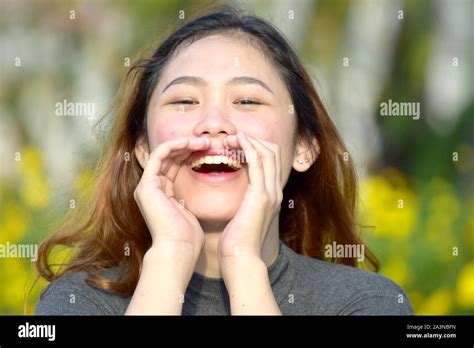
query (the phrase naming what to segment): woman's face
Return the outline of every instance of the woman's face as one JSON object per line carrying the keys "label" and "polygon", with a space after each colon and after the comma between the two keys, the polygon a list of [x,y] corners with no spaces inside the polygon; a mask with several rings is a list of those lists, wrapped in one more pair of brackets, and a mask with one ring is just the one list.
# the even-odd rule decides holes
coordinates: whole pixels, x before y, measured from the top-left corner
{"label": "woman's face", "polygon": [[[153,93],[150,102],[147,117],[149,143],[151,150],[164,141],[184,136],[208,137],[211,142],[211,148],[224,152],[224,137],[241,131],[252,137],[279,145],[281,149],[282,165],[282,179],[285,184],[294,161],[296,141],[295,136],[296,119],[293,110],[291,99],[284,83],[280,80],[276,70],[260,51],[240,38],[217,35],[212,35],[199,40],[184,48],[170,61],[164,70],[159,83]],[[206,180],[210,175],[197,175],[190,165],[183,166],[176,177],[174,189],[176,200],[183,200],[185,207],[193,213],[201,222],[216,223],[228,221],[233,218],[240,206],[248,185],[248,177],[247,168],[244,164],[240,170],[222,180]]]}

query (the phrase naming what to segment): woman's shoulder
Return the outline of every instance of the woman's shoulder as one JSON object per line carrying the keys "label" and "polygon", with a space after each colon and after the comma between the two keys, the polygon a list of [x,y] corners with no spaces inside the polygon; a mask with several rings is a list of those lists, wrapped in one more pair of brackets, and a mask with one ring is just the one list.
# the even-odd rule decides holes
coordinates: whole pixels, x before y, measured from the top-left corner
{"label": "woman's shoulder", "polygon": [[[43,290],[35,310],[35,315],[120,315],[125,312],[129,299],[113,292],[96,287],[87,283],[88,273],[84,271],[80,271],[63,275],[54,280]],[[114,281],[118,279],[120,275],[120,269],[117,265],[116,267],[107,268],[102,271],[102,276],[110,280]]]}
{"label": "woman's shoulder", "polygon": [[289,257],[295,269],[295,289],[299,287],[314,290],[306,293],[309,301],[313,301],[319,314],[346,315],[412,315],[413,311],[405,291],[394,281],[384,276],[374,272],[346,265],[332,263],[299,254],[285,246]]}

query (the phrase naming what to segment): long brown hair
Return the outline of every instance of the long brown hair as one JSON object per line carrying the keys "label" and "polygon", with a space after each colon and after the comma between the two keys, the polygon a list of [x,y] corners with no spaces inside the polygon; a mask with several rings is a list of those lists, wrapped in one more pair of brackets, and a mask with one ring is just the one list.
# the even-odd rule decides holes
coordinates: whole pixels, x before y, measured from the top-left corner
{"label": "long brown hair", "polygon": [[[284,189],[284,197],[280,214],[280,238],[297,253],[315,258],[356,266],[356,258],[325,258],[324,249],[326,244],[334,242],[341,244],[362,244],[357,232],[356,215],[357,182],[351,160],[345,156],[347,151],[333,123],[327,113],[306,71],[294,51],[277,29],[267,22],[257,17],[243,14],[234,8],[224,8],[193,20],[172,33],[156,50],[151,58],[138,61],[130,70],[122,85],[122,91],[119,98],[120,108],[111,130],[104,144],[96,175],[92,197],[81,204],[80,211],[75,210],[57,232],[40,246],[36,267],[40,275],[50,282],[63,274],[85,271],[89,274],[88,283],[104,289],[108,289],[127,295],[132,295],[138,281],[144,254],[151,245],[151,236],[133,197],[133,193],[143,172],[134,154],[135,145],[139,137],[146,134],[146,118],[148,102],[166,64],[178,50],[184,46],[211,34],[222,33],[243,35],[252,43],[257,45],[272,62],[289,91],[297,120],[297,134],[310,144],[313,138],[319,139],[320,151],[318,159],[307,172],[300,173],[293,170]],[[57,245],[72,247],[74,254],[61,271],[54,271],[49,261],[50,252]],[[119,264],[126,267],[123,277],[117,281],[111,281],[101,276],[102,270]],[[365,247],[366,258],[369,264],[378,270],[378,262],[372,253]]]}

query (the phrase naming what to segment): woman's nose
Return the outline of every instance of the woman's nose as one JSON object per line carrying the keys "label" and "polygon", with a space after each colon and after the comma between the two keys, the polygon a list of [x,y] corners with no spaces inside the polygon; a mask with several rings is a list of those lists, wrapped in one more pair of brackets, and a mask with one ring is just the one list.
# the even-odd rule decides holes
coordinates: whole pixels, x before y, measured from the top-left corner
{"label": "woman's nose", "polygon": [[212,105],[210,105],[201,112],[203,112],[199,121],[194,128],[194,132],[196,136],[200,136],[207,133],[210,137],[220,134],[236,134],[236,128],[234,124],[231,119],[229,112],[224,105],[215,103]]}

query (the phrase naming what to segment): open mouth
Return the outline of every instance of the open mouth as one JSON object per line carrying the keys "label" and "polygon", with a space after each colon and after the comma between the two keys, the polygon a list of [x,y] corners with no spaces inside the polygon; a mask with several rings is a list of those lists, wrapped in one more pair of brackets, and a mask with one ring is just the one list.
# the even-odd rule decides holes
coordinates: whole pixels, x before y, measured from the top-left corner
{"label": "open mouth", "polygon": [[196,160],[191,163],[191,169],[196,172],[200,173],[213,174],[219,174],[233,172],[237,171],[242,168],[242,164],[232,158],[225,156],[216,155],[212,156],[205,156],[200,158]]}

